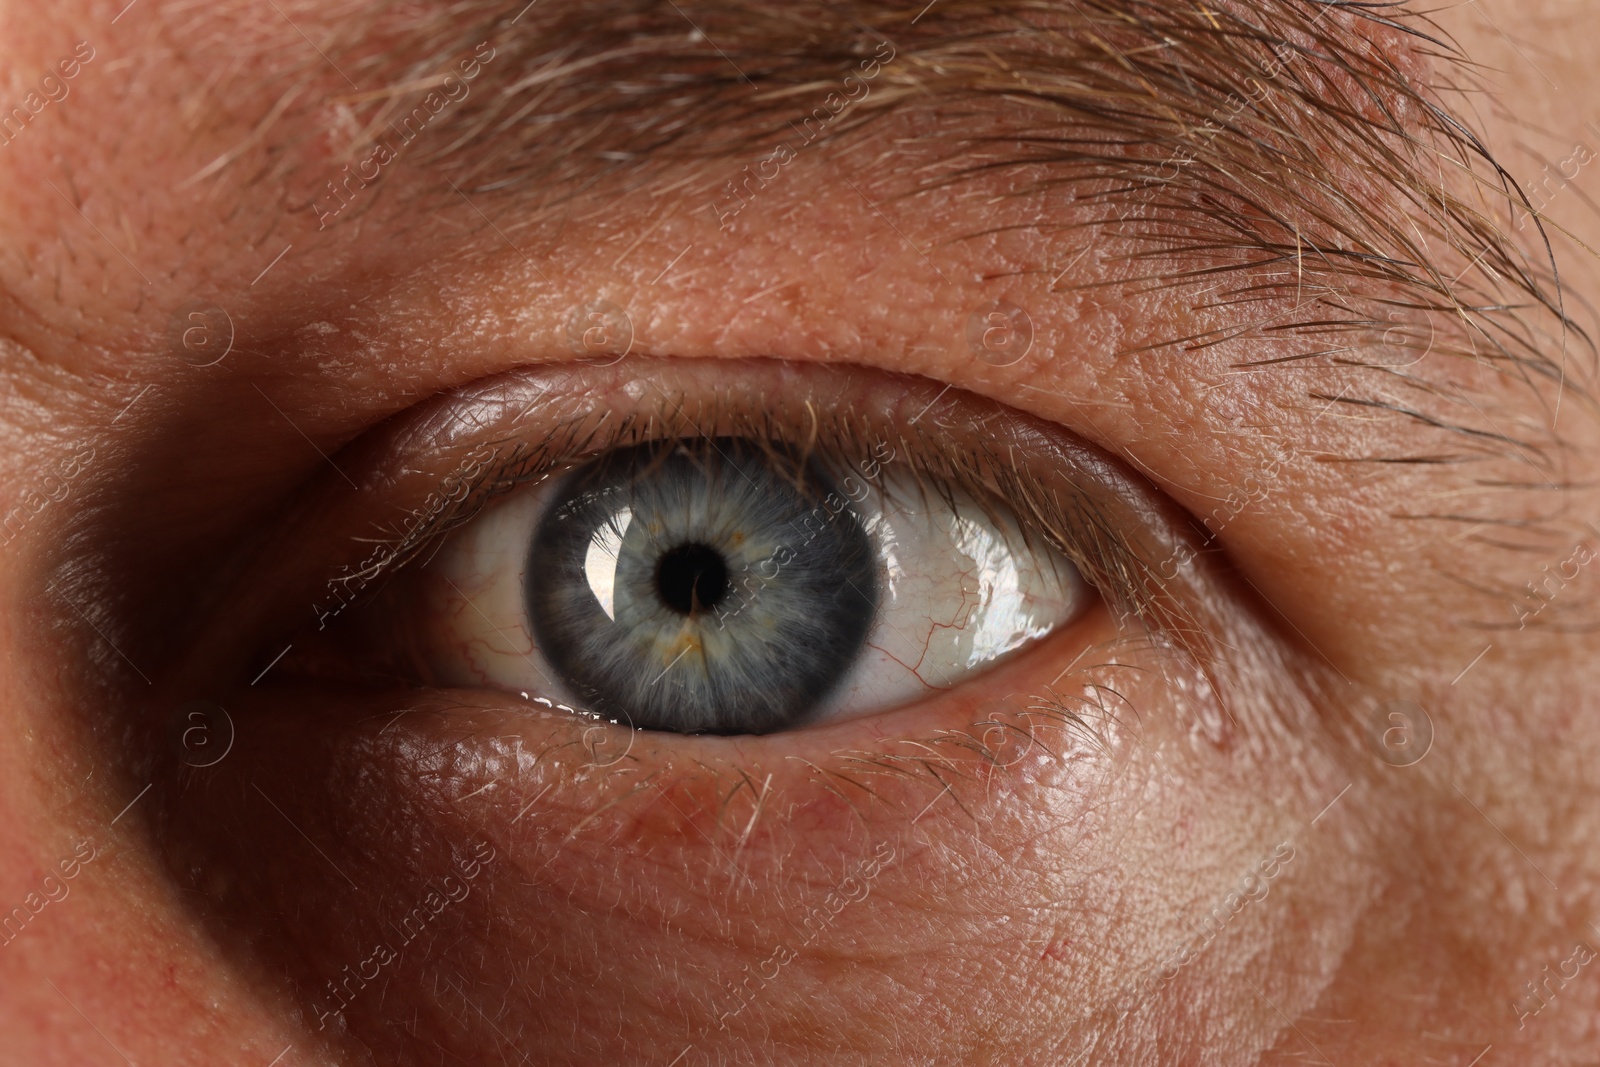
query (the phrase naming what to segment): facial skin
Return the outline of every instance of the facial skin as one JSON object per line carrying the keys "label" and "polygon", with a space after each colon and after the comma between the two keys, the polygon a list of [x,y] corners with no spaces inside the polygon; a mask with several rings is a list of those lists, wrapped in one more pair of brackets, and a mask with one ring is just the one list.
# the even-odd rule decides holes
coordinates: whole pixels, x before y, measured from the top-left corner
{"label": "facial skin", "polygon": [[[1600,1020],[1600,432],[1596,432],[1592,302],[1600,294],[1600,94],[1588,8],[1575,0],[1485,0],[1401,23],[1451,37],[1487,94],[1445,94],[1468,79],[1443,47],[1347,11],[1090,7],[1012,9],[1035,28],[980,49],[976,28],[1018,32],[969,4],[878,10],[853,19],[859,39],[818,36],[779,58],[738,35],[756,33],[763,7],[665,10],[680,19],[699,98],[678,83],[649,83],[651,51],[541,55],[541,41],[635,24],[517,4],[449,14],[450,35],[417,53],[425,11],[352,3],[120,3],[5,7],[2,105],[29,116],[0,152],[0,1059],[13,1063],[1589,1064]],[[994,669],[926,702],[759,738],[639,733],[524,702],[514,693],[373,683],[374,595],[400,597],[403,567],[319,630],[316,605],[368,553],[489,446],[548,433],[560,415],[626,410],[716,421],[710,397],[784,413],[851,411],[909,442],[917,434],[1020,445],[1031,468],[1092,500],[1142,552],[1141,616],[1103,608]],[[1298,17],[1348,61],[1341,75],[1322,51],[1211,91],[1188,133],[1107,146],[1107,131],[1169,121],[1174,85],[1138,78],[1159,48],[1114,58],[1131,22],[1190,18],[1200,48],[1222,19]],[[1475,183],[1437,130],[1410,161],[1466,215],[1387,175],[1355,146],[1403,143],[1386,133],[1336,140],[1355,114],[1365,130],[1430,128],[1426,103],[1456,114],[1525,191],[1541,230],[1497,186]],[[1010,363],[966,342],[969,317],[1003,301],[1024,311],[1034,340]],[[1129,77],[1127,96],[1071,97],[1077,82],[1031,83],[1053,56],[1100,55],[1105,78]],[[621,362],[569,342],[595,300],[625,310],[632,343]],[[1254,136],[1312,147],[1278,181],[1237,163]],[[425,138],[381,154],[363,124],[427,109]],[[789,157],[791,125],[818,104],[845,120]],[[1056,694],[1056,715],[995,708],[995,693]],[[630,127],[620,86],[669,84]],[[1107,205],[1151,188],[1149,215],[1107,224]],[[1141,160],[1133,180],[1072,154]],[[1186,222],[1168,192],[1216,196]],[[725,188],[750,164],[764,179],[730,200]],[[694,125],[660,141],[676,106]]]}

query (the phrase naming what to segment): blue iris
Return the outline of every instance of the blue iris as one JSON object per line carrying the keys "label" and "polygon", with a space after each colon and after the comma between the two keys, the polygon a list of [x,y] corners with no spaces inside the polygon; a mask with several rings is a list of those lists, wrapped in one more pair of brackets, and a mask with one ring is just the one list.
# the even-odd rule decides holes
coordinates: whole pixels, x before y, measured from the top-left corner
{"label": "blue iris", "polygon": [[527,596],[534,638],[561,679],[590,710],[636,727],[690,733],[764,733],[794,726],[816,712],[859,657],[877,612],[877,554],[860,518],[818,465],[739,437],[669,441],[615,450],[570,473],[535,531],[530,549]]}

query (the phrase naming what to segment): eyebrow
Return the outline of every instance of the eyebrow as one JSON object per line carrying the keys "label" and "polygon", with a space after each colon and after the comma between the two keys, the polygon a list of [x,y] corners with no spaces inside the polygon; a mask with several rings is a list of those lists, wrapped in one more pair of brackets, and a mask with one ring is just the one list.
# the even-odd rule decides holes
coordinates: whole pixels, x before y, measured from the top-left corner
{"label": "eyebrow", "polygon": [[[413,5],[385,4],[328,49],[344,80],[365,88],[341,99],[363,123],[350,157],[399,132],[413,158],[474,194],[515,198],[523,211],[583,192],[604,176],[682,174],[703,188],[706,213],[723,225],[761,191],[775,159],[821,142],[844,141],[887,115],[921,109],[939,118],[926,141],[944,149],[945,167],[923,171],[915,189],[1016,171],[1035,187],[1067,188],[1096,210],[1065,224],[1126,249],[1120,275],[1073,286],[1189,290],[1197,312],[1231,307],[1233,324],[1152,346],[1191,351],[1249,338],[1301,338],[1304,347],[1271,363],[1317,358],[1374,367],[1373,349],[1411,347],[1488,364],[1531,385],[1565,381],[1561,355],[1569,340],[1589,341],[1565,314],[1553,259],[1530,257],[1508,235],[1507,222],[1533,205],[1444,101],[1470,87],[1460,55],[1427,21],[1395,4],[1346,0],[1235,0],[1214,5],[1167,0],[952,0],[794,5],[775,0],[613,0],[565,5],[508,0],[466,0],[417,15]],[[420,127],[467,59],[486,42],[495,54],[475,86]],[[1372,404],[1371,398],[1325,398],[1330,403]]]}

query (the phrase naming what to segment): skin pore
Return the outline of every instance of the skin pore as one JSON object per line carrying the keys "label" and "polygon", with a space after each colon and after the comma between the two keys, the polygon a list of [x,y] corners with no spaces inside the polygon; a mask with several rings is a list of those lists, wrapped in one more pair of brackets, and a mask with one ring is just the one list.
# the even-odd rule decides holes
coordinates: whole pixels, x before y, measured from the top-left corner
{"label": "skin pore", "polygon": [[[1600,289],[1598,58],[1578,0],[1483,0],[1430,14],[1287,2],[769,6],[138,2],[1,8],[10,126],[0,150],[0,509],[7,517],[0,563],[0,920],[0,1059],[27,1064],[624,1063],[1585,1064],[1599,1036],[1596,658],[1600,502],[1591,302]],[[902,708],[751,738],[635,733],[502,692],[400,685],[382,638],[428,554],[406,534],[425,513],[469,522],[486,460],[572,438],[608,413],[712,436],[766,415],[794,440],[841,412],[866,455],[918,456],[933,435],[1082,501],[1065,542],[1114,531],[1125,551],[1096,573],[1106,604],[986,674]],[[1032,334],[1020,359],[985,347],[993,308]],[[416,551],[353,585],[377,538]],[[1000,692],[1050,696],[1042,708],[995,703]]]}

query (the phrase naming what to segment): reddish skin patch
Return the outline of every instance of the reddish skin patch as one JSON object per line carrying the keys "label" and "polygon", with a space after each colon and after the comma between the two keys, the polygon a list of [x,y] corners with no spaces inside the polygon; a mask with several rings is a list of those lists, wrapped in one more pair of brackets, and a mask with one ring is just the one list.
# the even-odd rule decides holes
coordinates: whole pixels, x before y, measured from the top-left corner
{"label": "reddish skin patch", "polygon": [[1040,956],[1041,961],[1046,960],[1061,961],[1066,959],[1073,942],[1067,939],[1059,939],[1049,943],[1044,949]]}

